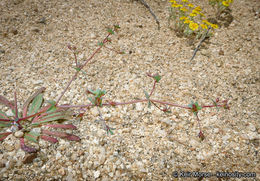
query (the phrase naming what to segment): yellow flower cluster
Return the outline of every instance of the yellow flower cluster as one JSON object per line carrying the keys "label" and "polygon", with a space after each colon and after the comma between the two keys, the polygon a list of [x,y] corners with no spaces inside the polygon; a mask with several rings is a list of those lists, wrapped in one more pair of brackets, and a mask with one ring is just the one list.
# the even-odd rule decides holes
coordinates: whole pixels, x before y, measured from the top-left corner
{"label": "yellow flower cluster", "polygon": [[232,0],[226,0],[222,1],[222,4],[227,7],[234,1]]}
{"label": "yellow flower cluster", "polygon": [[[203,29],[207,29],[207,25],[213,28],[213,29],[217,29],[218,28],[218,25],[217,24],[214,24],[207,21],[207,20],[202,20],[203,23],[206,23],[204,24],[205,26],[204,27],[206,27],[206,28],[203,28]],[[206,24],[206,25],[205,24]]]}
{"label": "yellow flower cluster", "polygon": [[[201,12],[202,10],[200,6],[196,6],[191,3],[187,0],[169,0],[169,1],[171,4],[172,8],[174,8],[174,10],[173,12],[178,16],[179,16],[180,23],[186,24],[189,29],[193,31],[191,32],[200,31],[204,31],[208,29],[208,27],[212,27],[214,29],[218,28],[218,25],[214,24],[211,23],[206,20],[205,20],[201,18],[206,16]],[[228,1],[228,2],[233,0],[225,0]]]}
{"label": "yellow flower cluster", "polygon": [[214,4],[212,5],[218,4],[218,7],[222,6],[227,7],[229,7],[232,2],[233,4],[233,0],[209,0],[210,4]]}

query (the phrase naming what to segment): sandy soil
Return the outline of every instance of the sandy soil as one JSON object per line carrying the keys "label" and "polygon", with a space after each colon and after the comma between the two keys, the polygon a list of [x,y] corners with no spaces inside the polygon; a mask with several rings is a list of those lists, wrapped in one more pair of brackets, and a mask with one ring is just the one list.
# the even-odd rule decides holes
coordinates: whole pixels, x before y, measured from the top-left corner
{"label": "sandy soil", "polygon": [[[113,135],[107,135],[98,121],[98,112],[96,108],[91,108],[81,121],[70,121],[79,128],[73,133],[81,138],[81,142],[71,142],[61,139],[59,143],[53,145],[44,141],[39,142],[40,151],[31,163],[25,164],[23,159],[28,156],[17,145],[17,139],[11,134],[0,146],[0,180],[173,180],[175,170],[179,173],[183,171],[190,172],[194,171],[214,173],[218,172],[255,172],[258,180],[260,176],[259,153],[259,138],[260,128],[259,124],[260,56],[260,2],[256,0],[236,0],[231,8],[234,19],[230,26],[217,29],[214,35],[202,47],[193,61],[190,61],[196,42],[192,47],[187,39],[178,37],[168,26],[169,2],[157,0],[146,0],[160,20],[161,26],[160,31],[148,10],[139,1],[123,0],[96,1],[96,0],[79,1],[57,0],[50,1],[18,0],[0,0],[0,94],[12,99],[15,85],[19,91],[18,99],[21,103],[40,87],[46,87],[45,98],[49,100],[57,98],[75,72],[73,59],[73,55],[67,48],[68,43],[77,47],[80,62],[87,59],[95,50],[98,43],[107,35],[106,28],[118,23],[121,27],[119,32],[111,37],[113,42],[108,46],[127,53],[122,55],[104,48],[84,70],[87,75],[81,74],[62,99],[61,103],[69,103],[73,105],[88,104],[86,89],[103,89],[107,91],[104,99],[124,102],[137,98],[145,98],[143,90],[150,91],[153,85],[152,80],[145,75],[148,72],[161,74],[162,78],[152,98],[188,106],[192,99],[204,105],[212,103],[211,99],[230,99],[230,110],[205,109],[200,113],[201,125],[206,138],[202,142],[198,136],[199,128],[194,115],[186,110],[171,107],[172,114],[166,115],[154,107],[148,108],[146,104],[123,106],[114,108],[104,107],[101,111],[109,126],[116,128]],[[200,5],[212,15],[213,9],[203,0]],[[205,180],[218,180],[213,175]],[[198,178],[190,177],[182,180],[195,180]],[[248,180],[247,177],[233,180]]]}

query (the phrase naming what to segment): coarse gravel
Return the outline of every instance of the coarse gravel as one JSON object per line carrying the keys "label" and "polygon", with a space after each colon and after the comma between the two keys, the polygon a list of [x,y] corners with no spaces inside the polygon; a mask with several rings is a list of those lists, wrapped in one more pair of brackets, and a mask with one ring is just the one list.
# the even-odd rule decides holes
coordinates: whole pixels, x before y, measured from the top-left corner
{"label": "coarse gravel", "polygon": [[[194,60],[190,61],[195,45],[190,46],[187,39],[178,37],[168,26],[168,20],[170,3],[165,0],[146,0],[162,23],[160,31],[148,10],[139,1],[123,0],[98,0],[79,1],[57,0],[48,1],[42,0],[0,0],[0,94],[12,100],[15,87],[17,88],[19,102],[23,102],[36,90],[41,87],[47,87],[43,97],[49,100],[57,98],[75,73],[73,54],[66,48],[69,44],[77,47],[79,63],[87,59],[97,48],[99,43],[107,34],[106,29],[116,24],[120,25],[120,31],[111,37],[112,42],[107,46],[126,53],[122,55],[103,48],[84,69],[86,75],[81,73],[61,100],[62,104],[80,105],[89,103],[86,93],[87,89],[102,89],[108,91],[103,99],[122,102],[145,97],[144,90],[148,92],[152,89],[153,81],[146,74],[147,72],[161,74],[162,78],[151,98],[187,106],[193,100],[205,105],[212,104],[211,98],[229,99],[230,110],[203,109],[200,113],[200,123],[206,138],[202,142],[198,136],[199,130],[195,115],[187,110],[173,107],[170,114],[163,113],[153,106],[149,109],[144,102],[133,105],[99,108],[109,127],[115,128],[114,135],[108,135],[99,120],[99,113],[96,107],[89,109],[81,120],[70,120],[78,129],[72,132],[82,139],[78,143],[60,139],[58,144],[53,144],[40,140],[38,147],[40,151],[36,154],[28,154],[21,150],[18,139],[22,133],[18,132],[7,137],[0,145],[0,180],[169,180],[174,180],[174,171],[215,173],[219,172],[256,172],[256,178],[223,178],[230,180],[256,180],[260,179],[259,148],[260,118],[259,113],[260,69],[260,4],[258,0],[235,0],[231,8],[234,19],[230,26],[217,29],[214,34],[199,50]],[[201,0],[198,4],[211,10],[206,0]],[[179,180],[199,180],[194,177],[183,178]],[[218,180],[213,175],[204,180]]]}

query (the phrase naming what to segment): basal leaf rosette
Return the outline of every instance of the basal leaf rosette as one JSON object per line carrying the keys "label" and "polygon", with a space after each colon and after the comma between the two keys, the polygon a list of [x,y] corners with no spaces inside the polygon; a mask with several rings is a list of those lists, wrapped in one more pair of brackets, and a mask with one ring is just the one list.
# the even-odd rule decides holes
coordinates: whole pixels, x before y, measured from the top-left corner
{"label": "basal leaf rosette", "polygon": [[[56,105],[55,101],[52,100],[45,103],[43,97],[43,92],[46,88],[40,88],[31,96],[27,100],[24,104],[21,112],[18,112],[16,94],[15,95],[15,101],[10,101],[6,98],[0,95],[0,103],[12,110],[13,115],[6,115],[8,114],[0,109],[0,141],[4,141],[4,140],[8,135],[13,134],[18,131],[23,133],[19,135],[21,147],[24,151],[29,152],[36,152],[37,150],[31,147],[26,145],[25,142],[38,143],[39,139],[42,139],[52,143],[58,142],[58,138],[62,138],[73,141],[79,141],[80,138],[72,134],[66,132],[67,129],[77,129],[73,124],[68,124],[61,123],[72,118],[72,112],[67,108],[61,108]],[[54,131],[54,129],[58,129],[58,131]]]}

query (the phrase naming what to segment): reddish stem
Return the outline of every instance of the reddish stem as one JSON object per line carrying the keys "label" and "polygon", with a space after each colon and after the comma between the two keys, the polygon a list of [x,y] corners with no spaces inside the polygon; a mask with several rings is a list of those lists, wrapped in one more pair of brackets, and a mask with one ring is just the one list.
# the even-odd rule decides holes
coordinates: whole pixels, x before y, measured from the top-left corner
{"label": "reddish stem", "polygon": [[[124,105],[133,104],[141,102],[146,102],[150,100],[144,99],[139,99],[141,100],[137,100],[126,102],[112,102],[112,105],[111,102],[107,103],[104,103],[101,105],[106,106],[111,105],[115,106],[120,105]],[[160,104],[172,106],[186,109],[192,109],[189,107],[171,103],[162,101],[150,99],[151,102],[161,103]],[[96,105],[90,104],[86,105],[62,105],[57,107],[64,108],[81,108],[85,107],[85,108],[94,106]]]}
{"label": "reddish stem", "polygon": [[75,51],[73,52],[75,61],[76,67],[78,67],[78,64],[76,52]]}
{"label": "reddish stem", "polygon": [[14,94],[15,108],[15,119],[19,118],[18,117],[18,111],[17,100],[16,91],[15,89]]}
{"label": "reddish stem", "polygon": [[107,47],[103,45],[104,47],[105,48],[109,50],[113,51],[119,54],[122,54],[122,52],[120,52],[111,48]]}
{"label": "reddish stem", "polygon": [[[64,90],[56,102],[56,106],[57,106],[59,102],[65,93],[68,89],[71,84],[76,78],[79,72],[80,71],[77,71],[69,82]],[[81,69],[95,56],[103,46],[99,46],[101,47],[97,48],[95,52],[87,59],[83,65],[79,66],[80,70]],[[106,43],[108,38],[111,34],[109,33],[105,38],[103,41],[103,44]]]}
{"label": "reddish stem", "polygon": [[198,116],[198,113],[194,114],[196,115],[197,120],[200,131],[201,132],[202,132],[201,129],[200,120]]}
{"label": "reddish stem", "polygon": [[151,97],[152,93],[154,92],[155,88],[157,82],[155,80],[153,86],[153,87],[150,93],[149,97]]}

